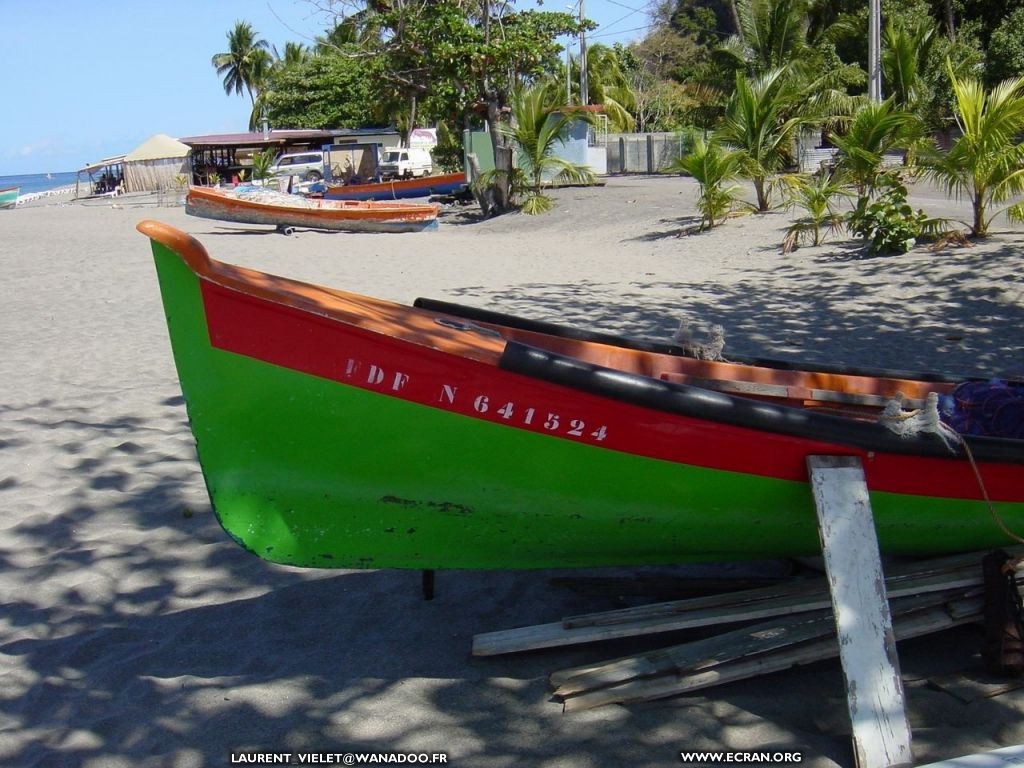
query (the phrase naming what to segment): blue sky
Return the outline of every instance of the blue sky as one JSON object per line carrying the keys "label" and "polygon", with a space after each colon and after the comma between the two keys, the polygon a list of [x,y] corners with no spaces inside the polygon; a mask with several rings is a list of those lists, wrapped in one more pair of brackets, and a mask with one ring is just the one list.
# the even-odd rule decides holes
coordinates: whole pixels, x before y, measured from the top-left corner
{"label": "blue sky", "polygon": [[[212,55],[227,49],[226,34],[238,19],[249,21],[263,38],[282,50],[288,40],[307,42],[326,28],[327,20],[308,0],[58,0],[53,3],[0,0],[0,105],[0,175],[71,171],[105,157],[127,152],[157,132],[177,137],[246,130],[250,108],[247,96],[227,96],[210,62]],[[601,25],[590,39],[601,43],[625,42],[641,38],[648,23],[647,0],[585,0],[586,15]],[[545,0],[544,10],[563,10],[570,0]],[[517,8],[533,7],[535,0],[519,0]]]}

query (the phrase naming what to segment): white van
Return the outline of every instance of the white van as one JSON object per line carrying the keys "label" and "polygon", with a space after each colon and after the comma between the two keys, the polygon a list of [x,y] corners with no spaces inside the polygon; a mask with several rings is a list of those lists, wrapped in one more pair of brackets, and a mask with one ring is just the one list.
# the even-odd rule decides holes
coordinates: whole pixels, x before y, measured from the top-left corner
{"label": "white van", "polygon": [[407,148],[392,147],[383,149],[379,169],[382,178],[410,178],[430,175],[433,169],[432,160],[429,150],[422,148]]}
{"label": "white van", "polygon": [[284,154],[280,156],[270,170],[271,176],[297,176],[306,181],[318,181],[324,178],[324,156],[322,151],[315,150],[303,152]]}

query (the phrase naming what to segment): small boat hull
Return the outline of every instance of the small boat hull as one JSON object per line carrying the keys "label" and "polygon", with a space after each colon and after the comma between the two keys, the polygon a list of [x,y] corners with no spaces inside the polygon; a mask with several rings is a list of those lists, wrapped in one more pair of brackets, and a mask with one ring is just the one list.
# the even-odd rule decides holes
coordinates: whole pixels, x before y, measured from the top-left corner
{"label": "small boat hull", "polygon": [[324,199],[343,200],[395,200],[425,197],[435,195],[449,195],[459,193],[467,188],[467,179],[464,173],[430,176],[377,183],[361,184],[329,185]]}
{"label": "small boat hull", "polygon": [[275,202],[269,203],[223,190],[192,187],[186,199],[186,213],[193,216],[237,223],[269,225],[279,227],[297,227],[355,232],[415,232],[436,227],[436,219],[441,207],[435,205],[422,205],[344,201],[309,200],[282,195],[275,196]]}
{"label": "small boat hull", "polygon": [[20,187],[10,187],[8,188],[0,189],[0,209],[7,209],[14,208],[17,203],[19,195]]}
{"label": "small boat hull", "polygon": [[[151,237],[178,372],[210,497],[221,524],[237,543],[268,561],[308,567],[499,568],[581,567],[809,555],[820,550],[806,467],[807,455],[855,455],[864,462],[881,548],[889,553],[930,554],[979,549],[1007,543],[990,514],[968,462],[939,446],[887,437],[872,424],[830,434],[815,426],[833,422],[792,409],[775,407],[595,368],[598,379],[579,387],[572,377],[595,373],[568,360],[429,313],[210,262],[196,241],[151,221],[139,227]],[[1024,528],[1024,463],[1012,450],[1007,459],[979,456],[988,493],[1010,527]],[[553,359],[561,382],[531,369],[547,365]],[[761,425],[734,416],[744,409],[761,413]]]}

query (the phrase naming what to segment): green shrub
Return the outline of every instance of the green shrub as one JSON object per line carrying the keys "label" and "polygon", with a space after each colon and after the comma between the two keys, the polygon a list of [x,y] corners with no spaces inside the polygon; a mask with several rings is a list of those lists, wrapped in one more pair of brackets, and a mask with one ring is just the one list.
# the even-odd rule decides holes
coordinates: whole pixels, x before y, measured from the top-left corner
{"label": "green shrub", "polygon": [[929,219],[922,209],[915,212],[907,202],[907,190],[896,173],[887,173],[880,176],[875,188],[879,194],[874,199],[860,198],[856,208],[848,215],[847,226],[850,231],[864,239],[869,253],[905,253],[915,246]]}

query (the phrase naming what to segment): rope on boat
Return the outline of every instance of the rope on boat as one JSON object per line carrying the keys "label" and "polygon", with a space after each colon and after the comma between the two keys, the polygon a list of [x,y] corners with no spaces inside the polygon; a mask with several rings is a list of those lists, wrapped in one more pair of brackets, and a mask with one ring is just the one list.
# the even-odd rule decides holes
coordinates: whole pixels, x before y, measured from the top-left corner
{"label": "rope on boat", "polygon": [[912,411],[903,411],[903,394],[898,392],[886,405],[879,418],[880,422],[901,437],[910,437],[923,433],[937,434],[949,450],[955,453],[955,446],[963,442],[961,435],[941,420],[938,408],[938,393],[929,391],[923,407]]}
{"label": "rope on boat", "polygon": [[1024,538],[1011,531],[997,511],[989,496],[979,468],[968,443],[958,432],[941,420],[938,408],[938,393],[929,391],[923,408],[911,411],[902,411],[903,395],[899,392],[888,402],[879,418],[880,422],[900,436],[908,437],[923,433],[937,434],[952,452],[956,444],[963,448],[990,514],[1002,533],[1016,543],[1024,544]]}
{"label": "rope on boat", "polygon": [[1009,529],[1002,518],[997,512],[989,497],[978,467],[971,451],[966,441],[963,441],[962,444],[991,515],[999,528],[1006,536],[1017,543],[1024,544],[1024,539]]}
{"label": "rope on boat", "polygon": [[717,361],[726,361],[722,354],[725,346],[725,331],[722,325],[716,324],[711,326],[707,342],[699,343],[694,340],[688,316],[681,317],[679,326],[673,336],[673,342],[683,349],[684,354],[700,360]]}

